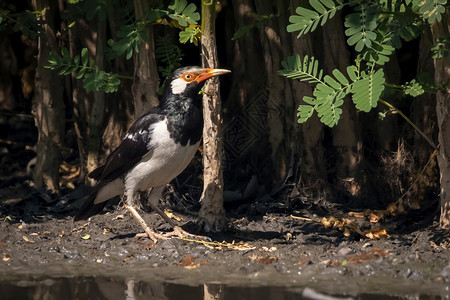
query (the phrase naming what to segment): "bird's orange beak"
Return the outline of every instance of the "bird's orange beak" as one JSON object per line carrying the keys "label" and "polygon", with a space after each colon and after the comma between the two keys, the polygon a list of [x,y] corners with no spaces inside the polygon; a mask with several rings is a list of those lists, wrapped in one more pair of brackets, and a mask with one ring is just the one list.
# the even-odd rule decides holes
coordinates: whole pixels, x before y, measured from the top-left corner
{"label": "bird's orange beak", "polygon": [[231,73],[231,71],[229,70],[223,69],[219,69],[205,68],[203,73],[200,74],[196,79],[197,82],[199,83],[207,79],[212,77],[217,76],[224,74]]}

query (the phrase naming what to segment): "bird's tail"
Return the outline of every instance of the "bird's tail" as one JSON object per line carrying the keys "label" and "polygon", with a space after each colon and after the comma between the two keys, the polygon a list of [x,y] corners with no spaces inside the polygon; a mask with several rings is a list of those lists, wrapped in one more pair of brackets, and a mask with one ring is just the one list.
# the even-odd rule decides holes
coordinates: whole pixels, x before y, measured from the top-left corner
{"label": "bird's tail", "polygon": [[74,221],[78,221],[80,220],[87,219],[92,216],[101,212],[107,203],[107,201],[95,204],[94,201],[97,195],[98,189],[95,189],[94,191],[87,196],[85,201],[74,217]]}

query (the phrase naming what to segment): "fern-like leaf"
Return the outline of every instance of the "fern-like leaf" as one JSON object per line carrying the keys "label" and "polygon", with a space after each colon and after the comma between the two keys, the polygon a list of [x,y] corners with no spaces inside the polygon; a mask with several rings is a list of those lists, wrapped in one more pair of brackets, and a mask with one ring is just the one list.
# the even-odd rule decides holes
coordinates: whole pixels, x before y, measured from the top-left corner
{"label": "fern-like leaf", "polygon": [[330,127],[331,127],[337,124],[339,120],[343,110],[339,107],[343,104],[343,99],[346,94],[342,89],[341,85],[336,81],[327,75],[324,79],[327,84],[319,83],[315,88],[313,94],[316,99],[316,104],[315,108],[322,123]]}
{"label": "fern-like leaf", "polygon": [[414,79],[409,82],[408,82],[404,85],[403,86],[404,93],[411,96],[416,97],[424,93],[425,92],[421,84]]}
{"label": "fern-like leaf", "polygon": [[303,123],[307,121],[313,114],[314,110],[314,107],[310,105],[299,105],[297,115],[298,119],[298,123]]}
{"label": "fern-like leaf", "polygon": [[310,0],[310,6],[315,10],[311,10],[303,7],[297,7],[296,11],[297,15],[291,15],[288,22],[292,23],[287,26],[287,32],[294,32],[299,31],[298,38],[302,35],[307,33],[312,32],[316,29],[318,25],[323,26],[327,20],[333,18],[337,11],[341,9],[346,5],[342,3],[342,0]]}
{"label": "fern-like leaf", "polygon": [[345,34],[350,37],[347,39],[347,43],[351,46],[355,46],[356,51],[360,52],[366,47],[370,48],[372,45],[372,41],[376,40],[377,36],[374,31],[377,26],[378,16],[376,13],[376,6],[369,6],[366,4],[362,4],[358,7],[359,11],[358,12],[347,15],[344,23],[347,28]]}
{"label": "fern-like leaf", "polygon": [[383,69],[379,69],[374,73],[369,74],[354,82],[352,89],[353,96],[352,99],[355,104],[356,108],[361,110],[365,112],[369,112],[372,108],[376,107],[379,99],[384,89],[385,79]]}
{"label": "fern-like leaf", "polygon": [[314,57],[309,58],[306,54],[302,61],[299,55],[287,57],[287,60],[282,62],[283,69],[278,71],[278,74],[292,79],[297,79],[301,81],[312,83],[318,83],[322,81],[323,71],[321,68],[319,71],[318,62]]}

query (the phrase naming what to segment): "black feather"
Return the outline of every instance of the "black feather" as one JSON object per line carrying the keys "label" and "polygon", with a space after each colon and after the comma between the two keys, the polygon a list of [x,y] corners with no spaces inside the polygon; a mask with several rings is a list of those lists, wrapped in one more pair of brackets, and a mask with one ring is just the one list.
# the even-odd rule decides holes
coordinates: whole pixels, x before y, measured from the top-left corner
{"label": "black feather", "polygon": [[106,158],[105,163],[94,170],[87,176],[101,182],[108,182],[116,179],[130,170],[134,165],[140,161],[143,156],[149,152],[148,145],[151,139],[151,131],[150,126],[156,122],[160,122],[164,120],[164,116],[156,113],[155,110],[140,117],[130,128],[127,133],[125,138],[117,148]]}
{"label": "black feather", "polygon": [[108,202],[109,201],[105,201],[97,204],[93,204],[96,197],[98,190],[102,187],[100,186],[96,186],[96,190],[90,194],[89,195],[80,209],[79,209],[74,217],[74,221],[78,221],[81,220],[86,219],[101,212]]}

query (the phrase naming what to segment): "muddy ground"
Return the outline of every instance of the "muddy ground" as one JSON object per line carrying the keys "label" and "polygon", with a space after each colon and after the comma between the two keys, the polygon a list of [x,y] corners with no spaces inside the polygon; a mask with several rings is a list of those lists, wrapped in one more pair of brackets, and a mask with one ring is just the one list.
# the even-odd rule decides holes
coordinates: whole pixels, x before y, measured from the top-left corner
{"label": "muddy ground", "polygon": [[[31,138],[21,137],[22,142],[1,140],[0,183],[0,299],[15,299],[16,294],[7,292],[13,287],[33,286],[32,281],[39,281],[45,286],[51,286],[58,277],[73,280],[82,278],[82,285],[87,287],[88,278],[105,278],[109,285],[117,280],[126,287],[130,282],[164,282],[161,295],[152,291],[153,299],[182,299],[168,296],[168,287],[175,285],[197,287],[201,286],[256,287],[263,296],[251,298],[241,291],[227,299],[276,299],[273,295],[287,287],[293,291],[287,299],[301,299],[291,295],[298,295],[308,287],[321,293],[344,296],[379,295],[379,299],[388,299],[387,296],[428,299],[450,299],[450,237],[448,232],[438,229],[438,199],[430,199],[435,204],[422,211],[410,211],[404,215],[385,217],[375,223],[366,218],[349,217],[348,213],[355,210],[341,204],[303,197],[291,197],[290,185],[275,195],[226,203],[226,209],[229,227],[221,233],[203,233],[195,225],[198,208],[198,190],[182,191],[168,187],[162,206],[181,218],[180,224],[189,232],[208,236],[214,243],[205,243],[176,239],[164,240],[154,244],[148,239],[134,237],[142,229],[117,201],[101,214],[93,217],[89,221],[73,223],[72,218],[80,203],[76,200],[84,190],[64,191],[68,196],[60,197],[33,189],[26,167],[35,154],[29,146]],[[377,239],[366,238],[353,229],[346,233],[338,228],[328,228],[319,222],[324,217],[329,221],[331,216],[350,220],[361,230],[381,227],[387,231]],[[147,212],[143,216],[151,227],[163,232],[171,231],[169,227],[155,212]],[[88,288],[77,288],[73,298],[82,298],[79,290],[89,293]],[[95,299],[114,299],[101,291]],[[115,296],[127,294],[123,290]]]}
{"label": "muddy ground", "polygon": [[[390,236],[376,240],[364,238],[354,232],[347,236],[341,230],[327,228],[315,221],[318,213],[336,216],[345,216],[346,212],[340,206],[331,204],[326,207],[314,202],[307,208],[289,208],[289,200],[268,198],[229,207],[227,211],[230,227],[224,232],[206,235],[213,241],[223,242],[210,244],[174,239],[160,241],[154,245],[149,239],[133,237],[142,230],[120,204],[112,206],[102,214],[92,217],[89,221],[73,223],[72,218],[78,204],[67,197],[60,199],[31,190],[9,196],[9,201],[14,201],[23,196],[25,200],[10,206],[5,193],[13,189],[3,189],[0,226],[0,281],[12,282],[42,276],[58,277],[91,276],[123,277],[146,281],[156,280],[192,286],[197,286],[206,283],[218,283],[234,286],[309,287],[327,294],[356,296],[363,294],[372,294],[415,297],[419,295],[438,296],[448,300],[450,280],[450,241],[448,233],[438,229],[436,217],[426,218],[414,213],[385,220],[382,225]],[[192,233],[203,234],[195,226],[196,212],[180,209],[169,201],[172,196],[162,203],[171,208],[174,214],[182,218],[183,228]],[[171,230],[157,214],[151,212],[144,215],[149,224],[161,232]],[[359,220],[360,227],[371,226],[367,220]],[[305,217],[297,220],[291,215]]]}

